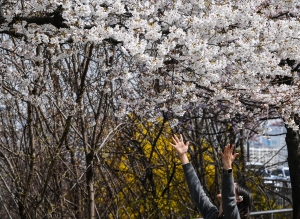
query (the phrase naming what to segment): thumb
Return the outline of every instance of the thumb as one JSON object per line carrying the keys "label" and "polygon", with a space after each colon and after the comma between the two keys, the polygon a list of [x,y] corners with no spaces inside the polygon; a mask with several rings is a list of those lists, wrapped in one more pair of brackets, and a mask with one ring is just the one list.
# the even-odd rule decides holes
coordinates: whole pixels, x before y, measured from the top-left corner
{"label": "thumb", "polygon": [[233,159],[235,159],[239,154],[240,153],[236,153],[233,155]]}

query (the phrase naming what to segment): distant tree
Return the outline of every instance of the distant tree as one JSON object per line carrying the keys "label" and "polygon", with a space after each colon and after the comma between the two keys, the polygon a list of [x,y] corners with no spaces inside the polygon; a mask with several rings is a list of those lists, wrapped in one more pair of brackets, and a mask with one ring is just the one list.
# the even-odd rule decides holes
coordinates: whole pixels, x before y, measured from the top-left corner
{"label": "distant tree", "polygon": [[[95,62],[91,63],[92,56],[98,57],[98,61],[106,56],[104,47],[95,47],[92,43],[87,45],[77,44],[78,53],[60,59],[53,62],[53,57],[44,45],[38,46],[33,58],[25,60],[20,56],[10,56],[6,53],[6,60],[12,63],[10,74],[3,76],[1,103],[3,107],[1,114],[1,143],[0,147],[2,169],[1,173],[5,194],[11,198],[7,201],[14,200],[20,218],[61,217],[66,214],[76,218],[82,218],[84,214],[91,218],[95,218],[96,214],[94,183],[95,164],[100,150],[122,125],[115,116],[117,110],[120,105],[115,102],[114,92],[121,89],[117,83],[113,84],[108,81],[102,80],[104,72],[97,69],[99,65]],[[62,53],[67,53],[73,49],[71,46],[57,48]],[[8,41],[13,44],[14,39]],[[107,88],[111,92],[104,92]]]}

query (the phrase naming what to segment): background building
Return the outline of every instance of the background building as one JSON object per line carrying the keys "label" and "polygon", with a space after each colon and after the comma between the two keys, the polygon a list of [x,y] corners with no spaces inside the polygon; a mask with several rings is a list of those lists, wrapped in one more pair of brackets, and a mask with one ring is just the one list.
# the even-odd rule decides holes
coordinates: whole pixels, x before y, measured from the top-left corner
{"label": "background building", "polygon": [[277,166],[287,166],[287,149],[285,140],[285,136],[286,130],[281,121],[275,120],[269,122],[266,127],[263,135],[257,135],[252,137],[249,141],[249,152],[250,162],[254,163],[263,163],[267,167],[273,168]]}

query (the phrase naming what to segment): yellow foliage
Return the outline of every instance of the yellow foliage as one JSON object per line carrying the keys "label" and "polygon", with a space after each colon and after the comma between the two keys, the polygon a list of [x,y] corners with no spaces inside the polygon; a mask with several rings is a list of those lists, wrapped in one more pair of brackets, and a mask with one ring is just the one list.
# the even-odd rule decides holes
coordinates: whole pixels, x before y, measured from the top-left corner
{"label": "yellow foliage", "polygon": [[[121,207],[119,209],[118,214],[120,218],[141,218],[141,215],[148,215],[147,218],[168,217],[169,213],[180,215],[187,214],[187,205],[193,207],[180,163],[173,149],[170,145],[171,131],[166,124],[163,132],[157,137],[160,126],[156,126],[148,121],[143,124],[138,124],[135,133],[134,139],[139,142],[141,151],[131,150],[130,154],[124,153],[116,159],[106,161],[123,173],[122,180],[122,189],[118,191],[114,198],[114,203],[118,203]],[[134,164],[129,161],[134,156]]]}
{"label": "yellow foliage", "polygon": [[[131,138],[136,142],[135,146],[122,145],[123,150],[117,155],[106,158],[106,163],[118,171],[111,178],[112,182],[111,187],[114,192],[111,202],[118,208],[117,212],[111,213],[111,218],[172,218],[170,217],[179,218],[178,215],[196,218],[200,216],[192,202],[181,165],[176,153],[170,144],[172,132],[166,123],[162,129],[162,123],[156,124],[149,122],[146,122],[137,124]],[[216,195],[218,191],[216,184],[216,177],[220,177],[220,167],[213,156],[214,151],[209,144],[202,140],[202,148],[208,149],[201,153],[205,168],[204,173],[206,183],[205,188],[210,191],[212,196]],[[248,186],[252,189],[254,200],[259,200],[259,203],[255,202],[257,210],[267,210],[275,205],[270,203],[259,190],[256,180],[249,180]],[[96,201],[106,204],[104,198],[100,198]],[[234,174],[238,173],[238,169],[234,166]],[[104,196],[107,192],[101,191]],[[250,175],[246,177],[253,179]],[[216,199],[211,201],[216,202]]]}

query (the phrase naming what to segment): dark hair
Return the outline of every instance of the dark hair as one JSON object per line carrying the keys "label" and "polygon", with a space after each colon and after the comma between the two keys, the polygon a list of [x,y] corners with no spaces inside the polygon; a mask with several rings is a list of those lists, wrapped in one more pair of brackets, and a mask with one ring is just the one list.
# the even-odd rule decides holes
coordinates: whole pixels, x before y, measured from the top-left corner
{"label": "dark hair", "polygon": [[252,207],[252,195],[250,191],[246,185],[242,183],[237,183],[236,186],[236,195],[239,196],[243,196],[243,201],[237,203],[237,207],[238,207],[241,219],[245,219],[249,218]]}

